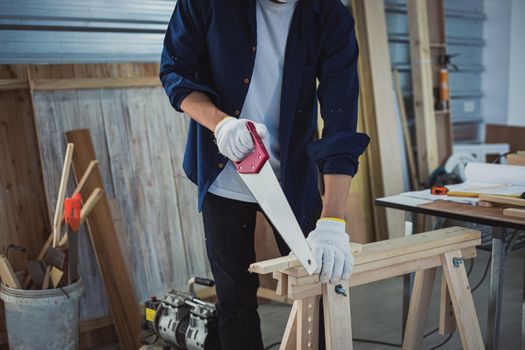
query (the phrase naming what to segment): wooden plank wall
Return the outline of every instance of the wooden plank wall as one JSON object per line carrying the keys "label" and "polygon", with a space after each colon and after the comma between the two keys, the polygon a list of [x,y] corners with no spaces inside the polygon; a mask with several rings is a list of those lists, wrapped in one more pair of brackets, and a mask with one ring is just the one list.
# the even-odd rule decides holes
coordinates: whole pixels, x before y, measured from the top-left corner
{"label": "wooden plank wall", "polygon": [[[57,181],[62,162],[65,143],[62,136],[65,131],[84,128],[90,129],[108,197],[114,200],[115,217],[119,219],[121,230],[117,234],[135,285],[135,292],[141,302],[152,295],[161,295],[169,288],[184,289],[189,276],[209,276],[200,214],[196,211],[196,188],[183,174],[181,165],[188,123],[188,119],[175,112],[170,105],[161,87],[153,88],[128,88],[50,91],[33,91],[36,122],[44,167],[44,180],[50,201],[49,205],[53,208]],[[104,294],[88,287],[90,294],[85,297],[84,317],[94,318],[93,310],[101,311],[97,300]],[[84,248],[81,260],[84,266],[96,266],[92,255]],[[89,246],[84,233],[82,247]]]}
{"label": "wooden plank wall", "polygon": [[[46,200],[41,175],[35,129],[29,91],[19,90],[17,91],[0,91],[0,252],[4,254],[9,244],[15,244],[25,247],[33,257],[44,243],[50,231],[50,225]],[[9,254],[9,258],[16,272],[24,269],[25,260],[23,255],[15,252]],[[5,334],[5,327],[4,304],[0,300],[0,334]]]}

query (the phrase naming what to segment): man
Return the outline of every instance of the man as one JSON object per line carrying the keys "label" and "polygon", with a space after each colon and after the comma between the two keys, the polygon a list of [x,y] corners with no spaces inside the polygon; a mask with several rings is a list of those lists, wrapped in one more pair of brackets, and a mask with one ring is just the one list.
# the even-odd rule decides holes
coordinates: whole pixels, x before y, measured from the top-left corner
{"label": "man", "polygon": [[[160,77],[172,106],[192,117],[183,166],[188,177],[198,185],[198,204],[203,214],[207,251],[216,285],[218,299],[220,340],[223,350],[262,350],[262,344],[256,296],[258,277],[247,272],[248,265],[255,261],[254,236],[256,213],[260,208],[236,171],[232,161],[240,161],[253,150],[254,145],[246,126],[247,119],[253,121],[270,154],[270,163],[316,258],[323,281],[335,282],[350,276],[353,261],[343,219],[350,183],[358,168],[358,158],[369,142],[367,135],[356,133],[358,88],[357,66],[358,48],[355,38],[353,18],[339,0],[294,0],[279,2],[275,0],[178,0],[167,31],[162,56]],[[322,139],[314,142],[317,126],[317,98],[320,102],[324,126]],[[290,251],[279,235],[275,235],[282,255]],[[322,202],[318,189],[318,171],[322,174],[324,193]]]}

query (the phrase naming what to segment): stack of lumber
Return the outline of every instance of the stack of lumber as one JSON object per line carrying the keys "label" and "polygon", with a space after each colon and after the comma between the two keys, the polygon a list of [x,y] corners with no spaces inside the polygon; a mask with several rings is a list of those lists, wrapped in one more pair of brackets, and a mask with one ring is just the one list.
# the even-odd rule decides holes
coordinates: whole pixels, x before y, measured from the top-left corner
{"label": "stack of lumber", "polygon": [[404,218],[401,212],[374,206],[373,200],[380,197],[398,194],[404,191],[403,184],[403,175],[401,158],[402,148],[402,142],[399,136],[400,123],[395,112],[393,84],[391,77],[391,69],[384,4],[382,0],[357,0],[352,2],[352,10],[356,23],[355,29],[360,48],[360,56],[358,69],[360,78],[359,128],[370,136],[371,142],[361,162],[357,183],[352,184],[360,190],[359,197],[355,199],[358,204],[353,207],[363,208],[366,212],[359,216],[365,221],[361,227],[374,233],[366,236],[372,235],[377,240],[402,236],[404,232]]}

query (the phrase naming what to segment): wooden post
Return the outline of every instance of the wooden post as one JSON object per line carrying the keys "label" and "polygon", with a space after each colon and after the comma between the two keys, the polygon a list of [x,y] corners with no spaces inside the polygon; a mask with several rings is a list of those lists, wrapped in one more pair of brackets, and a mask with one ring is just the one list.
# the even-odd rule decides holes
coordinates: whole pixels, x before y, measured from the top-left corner
{"label": "wooden post", "polygon": [[330,284],[322,284],[323,306],[326,346],[326,350],[353,350],[352,338],[351,317],[348,281],[341,281],[340,285],[343,287],[346,292],[346,296],[335,293],[336,285]]}
{"label": "wooden post", "polygon": [[319,296],[315,296],[311,297],[299,299],[297,315],[297,349],[318,349],[319,335]]}
{"label": "wooden post", "polygon": [[422,345],[424,332],[433,289],[436,271],[436,267],[431,269],[423,270],[416,272],[406,327],[403,343],[403,350],[415,350],[422,349]]}
{"label": "wooden post", "polygon": [[467,350],[484,349],[484,345],[478,320],[467,276],[463,262],[455,265],[454,264],[455,259],[463,257],[461,251],[457,250],[440,255],[443,269],[451,298],[463,347]]}
{"label": "wooden post", "polygon": [[436,129],[436,122],[434,109],[433,88],[432,71],[430,49],[427,5],[427,1],[415,0],[408,0],[408,15],[410,42],[413,93],[415,120],[417,140],[417,145],[419,176],[421,181],[426,181],[431,173],[439,166],[438,157],[438,149]]}
{"label": "wooden post", "polygon": [[451,299],[449,291],[446,283],[446,279],[444,274],[442,274],[441,279],[440,301],[439,324],[439,333],[442,335],[450,334],[456,330],[456,321],[454,313]]}

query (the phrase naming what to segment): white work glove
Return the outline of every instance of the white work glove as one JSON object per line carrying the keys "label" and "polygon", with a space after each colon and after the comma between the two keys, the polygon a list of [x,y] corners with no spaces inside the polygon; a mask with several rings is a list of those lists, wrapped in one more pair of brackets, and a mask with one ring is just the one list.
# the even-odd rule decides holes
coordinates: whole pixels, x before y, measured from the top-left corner
{"label": "white work glove", "polygon": [[316,229],[308,234],[307,241],[312,251],[318,265],[316,273],[320,273],[320,279],[322,283],[330,282],[334,283],[342,279],[345,280],[349,279],[353,268],[353,256],[351,252],[349,237],[345,230],[345,222],[328,218],[323,218],[317,221]]}
{"label": "white work glove", "polygon": [[[249,120],[243,119],[238,119],[231,117],[227,117],[217,124],[215,131],[215,135],[220,154],[222,154],[231,160],[237,162],[242,160],[254,150],[254,144],[250,133],[246,125]],[[262,139],[267,135],[267,129],[265,125],[253,122],[255,126],[257,133]]]}

